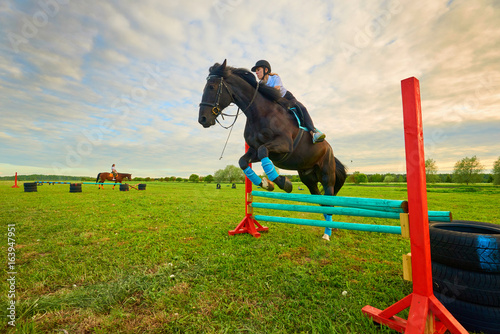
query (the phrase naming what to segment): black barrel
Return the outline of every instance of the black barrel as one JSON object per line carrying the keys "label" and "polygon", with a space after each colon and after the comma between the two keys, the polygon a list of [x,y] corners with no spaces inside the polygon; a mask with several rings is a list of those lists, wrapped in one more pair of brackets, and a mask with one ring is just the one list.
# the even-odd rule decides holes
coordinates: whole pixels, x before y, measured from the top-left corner
{"label": "black barrel", "polygon": [[120,184],[120,191],[129,191],[129,185],[127,184]]}
{"label": "black barrel", "polygon": [[31,183],[24,183],[24,192],[37,192],[37,183],[35,182]]}
{"label": "black barrel", "polygon": [[146,190],[146,184],[138,184],[138,190]]}
{"label": "black barrel", "polygon": [[82,184],[80,183],[71,183],[70,186],[70,191],[68,192],[73,193],[82,192]]}

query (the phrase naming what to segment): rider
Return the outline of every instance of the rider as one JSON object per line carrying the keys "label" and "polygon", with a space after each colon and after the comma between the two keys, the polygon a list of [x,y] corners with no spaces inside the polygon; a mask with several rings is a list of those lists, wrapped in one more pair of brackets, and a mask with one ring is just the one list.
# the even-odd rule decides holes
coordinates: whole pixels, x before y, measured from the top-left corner
{"label": "rider", "polygon": [[275,73],[271,73],[271,66],[269,62],[265,60],[259,60],[251,70],[252,72],[256,72],[256,74],[261,83],[263,83],[268,86],[273,87],[280,91],[281,96],[298,106],[297,111],[302,114],[301,117],[304,123],[304,125],[310,132],[313,138],[313,143],[315,144],[324,140],[326,135],[317,129],[316,129],[310,116],[306,108],[303,104],[296,100],[292,93],[284,87],[280,77]]}
{"label": "rider", "polygon": [[113,175],[113,180],[116,180],[118,174],[116,169],[115,164],[112,164],[111,171]]}

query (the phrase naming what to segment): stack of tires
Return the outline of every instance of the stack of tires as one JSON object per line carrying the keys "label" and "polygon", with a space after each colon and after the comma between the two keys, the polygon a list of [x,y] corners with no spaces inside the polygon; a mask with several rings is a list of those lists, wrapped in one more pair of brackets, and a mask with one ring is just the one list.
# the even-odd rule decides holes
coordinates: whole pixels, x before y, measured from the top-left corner
{"label": "stack of tires", "polygon": [[129,191],[129,185],[127,184],[120,184],[120,191]]}
{"label": "stack of tires", "polygon": [[70,193],[82,192],[82,184],[80,183],[74,183],[70,184]]}
{"label": "stack of tires", "polygon": [[138,184],[138,190],[146,190],[146,184]]}
{"label": "stack of tires", "polygon": [[500,333],[500,225],[481,222],[455,220],[449,223],[431,222],[429,226],[431,248],[433,283],[434,294],[458,321],[469,331],[482,332],[489,334]]}
{"label": "stack of tires", "polygon": [[37,192],[37,182],[31,182],[29,183],[24,183],[24,192]]}

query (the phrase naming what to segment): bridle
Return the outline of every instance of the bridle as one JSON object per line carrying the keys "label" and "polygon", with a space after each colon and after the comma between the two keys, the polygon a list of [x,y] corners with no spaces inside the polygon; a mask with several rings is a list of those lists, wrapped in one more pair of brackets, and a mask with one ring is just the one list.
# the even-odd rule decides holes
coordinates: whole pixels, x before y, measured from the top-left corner
{"label": "bridle", "polygon": [[[233,95],[230,89],[227,85],[222,76],[216,75],[209,75],[207,78],[207,82],[213,78],[220,78],[220,82],[218,86],[214,103],[204,102],[202,101],[198,106],[205,106],[212,107],[212,113],[215,117],[216,121],[224,128],[230,128],[228,127],[224,127],[216,118],[220,115],[225,116],[236,117],[234,122],[230,127],[232,127],[234,125],[239,114],[240,108],[238,107],[237,115],[231,115],[222,113],[220,106],[220,100],[222,93],[223,86],[230,96],[231,100],[230,104],[235,102],[233,98]],[[248,110],[248,109],[253,103],[257,95],[258,90],[259,86],[259,82],[257,82],[257,86],[255,87],[255,91],[251,101],[243,111],[243,113]]]}
{"label": "bridle", "polygon": [[[225,87],[231,98],[230,104],[235,102],[233,98],[231,91],[225,82],[223,77],[218,75],[209,75],[207,78],[207,82],[213,78],[220,78],[220,81],[216,95],[214,103],[202,102],[198,106],[205,106],[212,107],[212,112],[214,116],[215,114],[215,119],[220,126],[226,129],[230,129],[226,142],[224,146],[219,160],[222,159],[224,152],[226,147],[234,125],[240,113],[240,107],[235,115],[224,114],[220,108],[220,100],[222,92],[222,88]],[[233,122],[229,127],[223,126],[219,121],[217,116],[222,115],[222,117],[227,116],[235,117]],[[243,111],[243,113],[248,110],[253,103],[257,95],[259,86],[259,81],[257,83],[254,94],[250,102],[247,106]]]}
{"label": "bridle", "polygon": [[216,118],[220,115],[222,114],[222,110],[220,108],[220,100],[222,92],[222,88],[224,87],[227,91],[229,94],[231,98],[231,103],[234,103],[234,100],[232,96],[231,92],[229,88],[225,82],[222,76],[213,75],[209,75],[207,78],[207,82],[208,81],[213,78],[219,77],[220,79],[220,83],[217,90],[215,101],[214,103],[202,102],[198,105],[201,107],[202,106],[207,106],[212,107],[212,112],[215,116]]}

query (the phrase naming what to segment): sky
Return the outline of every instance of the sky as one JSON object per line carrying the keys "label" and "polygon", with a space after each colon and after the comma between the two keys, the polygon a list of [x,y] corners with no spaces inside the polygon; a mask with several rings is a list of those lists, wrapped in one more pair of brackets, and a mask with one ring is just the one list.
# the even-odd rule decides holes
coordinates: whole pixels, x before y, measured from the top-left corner
{"label": "sky", "polygon": [[[500,1],[378,0],[329,1],[157,0],[130,1],[70,0],[7,1],[0,2],[0,176],[19,174],[46,174],[90,176],[109,170],[114,162],[119,172],[132,173],[134,177],[153,177],[207,175],[231,165],[238,165],[238,159],[244,152],[244,116],[239,118],[231,133],[218,125],[205,129],[198,122],[199,106],[209,67],[226,59],[229,66],[250,69],[259,58],[268,60],[287,88],[307,107],[317,128],[324,132],[336,155],[352,172],[373,173],[405,173],[405,160],[400,81],[413,76],[420,80],[426,158],[435,160],[439,173],[451,172],[457,160],[475,155],[489,173],[500,153]],[[225,112],[234,114],[238,109],[232,105]],[[222,123],[229,126],[232,120],[227,118]],[[262,171],[259,164],[254,164],[258,173]],[[221,159],[226,140],[227,146]]]}

